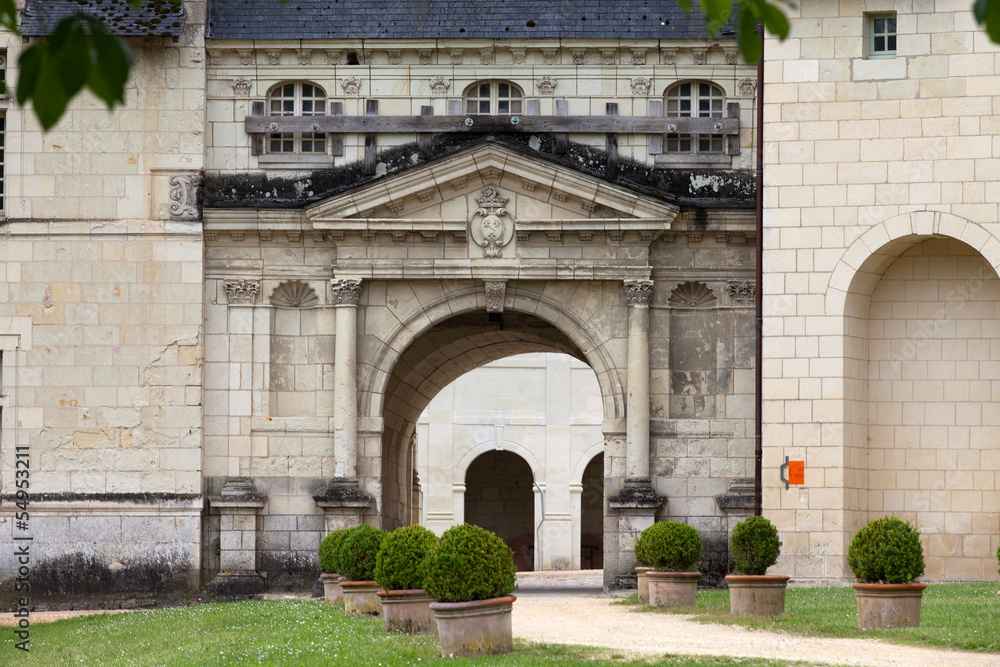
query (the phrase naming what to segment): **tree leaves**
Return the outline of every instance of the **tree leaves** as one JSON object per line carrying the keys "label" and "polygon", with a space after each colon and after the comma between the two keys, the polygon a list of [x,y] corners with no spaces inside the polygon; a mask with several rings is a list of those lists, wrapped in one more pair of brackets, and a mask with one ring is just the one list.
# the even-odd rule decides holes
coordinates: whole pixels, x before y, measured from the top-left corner
{"label": "tree leaves", "polygon": [[[37,118],[45,130],[52,128],[64,114],[70,101],[86,86],[111,109],[124,101],[124,91],[134,58],[131,49],[118,37],[109,34],[101,21],[89,15],[78,13],[62,19],[49,39],[37,42],[24,51],[19,58],[20,74],[16,94],[18,105],[33,103]],[[2,4],[8,0],[0,0],[0,14],[4,11]]]}
{"label": "tree leaves", "polygon": [[991,40],[996,43],[1000,43],[1000,0],[975,0],[973,7],[973,13],[978,23],[984,27]]}

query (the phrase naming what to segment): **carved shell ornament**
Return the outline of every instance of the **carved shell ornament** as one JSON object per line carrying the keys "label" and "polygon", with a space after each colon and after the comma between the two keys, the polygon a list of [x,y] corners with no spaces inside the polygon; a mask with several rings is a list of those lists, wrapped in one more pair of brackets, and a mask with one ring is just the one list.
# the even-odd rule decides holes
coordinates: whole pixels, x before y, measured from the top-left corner
{"label": "carved shell ornament", "polygon": [[668,301],[672,306],[693,307],[707,306],[715,303],[717,299],[713,291],[705,284],[700,282],[688,281],[677,286],[670,294]]}
{"label": "carved shell ornament", "polygon": [[487,186],[482,191],[482,196],[476,199],[480,206],[473,214],[470,224],[470,233],[475,243],[481,247],[485,258],[497,258],[502,257],[502,249],[511,242],[514,231],[514,222],[512,216],[505,206],[509,199],[502,196],[497,188],[493,186]]}
{"label": "carved shell ornament", "polygon": [[270,303],[275,306],[294,307],[305,308],[314,306],[318,303],[319,299],[314,289],[304,282],[295,280],[283,282],[274,289],[270,297]]}

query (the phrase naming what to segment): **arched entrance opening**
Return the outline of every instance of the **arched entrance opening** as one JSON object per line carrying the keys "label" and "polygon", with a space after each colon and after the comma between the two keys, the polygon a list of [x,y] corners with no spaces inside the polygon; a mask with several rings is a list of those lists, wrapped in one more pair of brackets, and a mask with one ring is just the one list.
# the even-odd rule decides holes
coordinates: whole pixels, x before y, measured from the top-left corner
{"label": "arched entrance opening", "polygon": [[486,452],[478,456],[466,471],[464,507],[465,522],[489,530],[499,536],[513,550],[515,565],[519,571],[530,571],[534,569],[535,557],[535,499],[532,470],[525,460],[512,452],[502,450]]}
{"label": "arched entrance opening", "polygon": [[580,525],[580,569],[603,569],[604,497],[603,488],[604,454],[600,453],[589,461],[584,471],[581,482]]}
{"label": "arched entrance opening", "polygon": [[976,249],[952,237],[911,235],[891,241],[874,253],[855,275],[845,305],[845,453],[844,480],[846,519],[845,542],[866,521],[889,514],[909,521],[922,531],[928,579],[995,579],[995,537],[1000,530],[1000,500],[995,479],[1000,467],[1000,413],[995,386],[1000,382],[1000,366],[996,362],[995,340],[1000,332],[1000,281],[990,263]]}
{"label": "arched entrance opening", "polygon": [[[422,322],[400,329],[400,343],[388,342],[388,354],[375,362],[370,392],[363,392],[362,405],[381,406],[380,433],[365,441],[382,446],[373,472],[379,477],[381,527],[390,529],[413,522],[414,507],[421,504],[426,526],[439,533],[465,518],[466,472],[479,455],[492,450],[512,451],[525,460],[536,476],[534,516],[545,519],[541,530],[549,547],[539,559],[542,569],[575,569],[579,567],[579,532],[578,487],[585,464],[604,448],[605,418],[610,404],[612,419],[621,419],[621,382],[616,367],[608,363],[607,350],[591,341],[585,328],[543,301],[531,306],[532,313],[507,308],[499,318],[489,316],[482,307],[437,318],[438,310],[429,307]],[[422,443],[441,444],[441,433],[432,428],[424,435],[416,429],[421,414],[446,387],[467,373],[495,362],[501,365],[525,353],[555,353],[535,357],[558,357],[564,361],[542,363],[566,367],[561,385],[536,378],[518,386],[517,397],[545,413],[544,405],[551,406],[566,446],[575,437],[576,457],[548,467],[532,418],[517,424],[494,418],[500,407],[492,387],[510,384],[495,377],[476,386],[476,428],[466,433],[462,451],[447,452],[447,465],[432,466],[428,473],[415,476]],[[572,424],[574,411],[589,410],[591,414],[586,435]],[[584,284],[583,290],[600,293],[600,285]],[[447,310],[457,311],[461,293]],[[379,368],[385,368],[384,381],[378,381]]]}

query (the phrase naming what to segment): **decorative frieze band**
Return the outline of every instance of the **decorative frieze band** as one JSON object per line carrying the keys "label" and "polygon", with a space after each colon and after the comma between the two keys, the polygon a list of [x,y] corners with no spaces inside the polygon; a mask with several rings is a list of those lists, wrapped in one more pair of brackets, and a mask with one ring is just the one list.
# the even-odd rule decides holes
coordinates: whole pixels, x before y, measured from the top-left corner
{"label": "decorative frieze band", "polygon": [[251,305],[256,302],[256,298],[260,288],[260,280],[250,280],[242,279],[225,280],[223,284],[229,304],[236,304]]}
{"label": "decorative frieze band", "polygon": [[626,295],[626,303],[628,307],[643,306],[649,306],[653,293],[654,283],[650,280],[625,280],[624,284]]}
{"label": "decorative frieze band", "polygon": [[331,279],[332,305],[337,306],[357,306],[360,297],[362,281],[359,279]]}

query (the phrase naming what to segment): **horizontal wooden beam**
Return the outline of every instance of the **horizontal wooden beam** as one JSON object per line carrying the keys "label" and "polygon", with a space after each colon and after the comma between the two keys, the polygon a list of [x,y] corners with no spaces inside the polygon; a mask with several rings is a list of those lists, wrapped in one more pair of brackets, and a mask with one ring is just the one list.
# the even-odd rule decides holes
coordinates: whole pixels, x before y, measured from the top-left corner
{"label": "horizontal wooden beam", "polygon": [[605,116],[281,116],[246,116],[245,129],[248,134],[275,132],[369,133],[454,132],[477,133],[620,133],[627,134],[650,133],[708,134],[737,135],[740,129],[738,118],[684,118]]}

